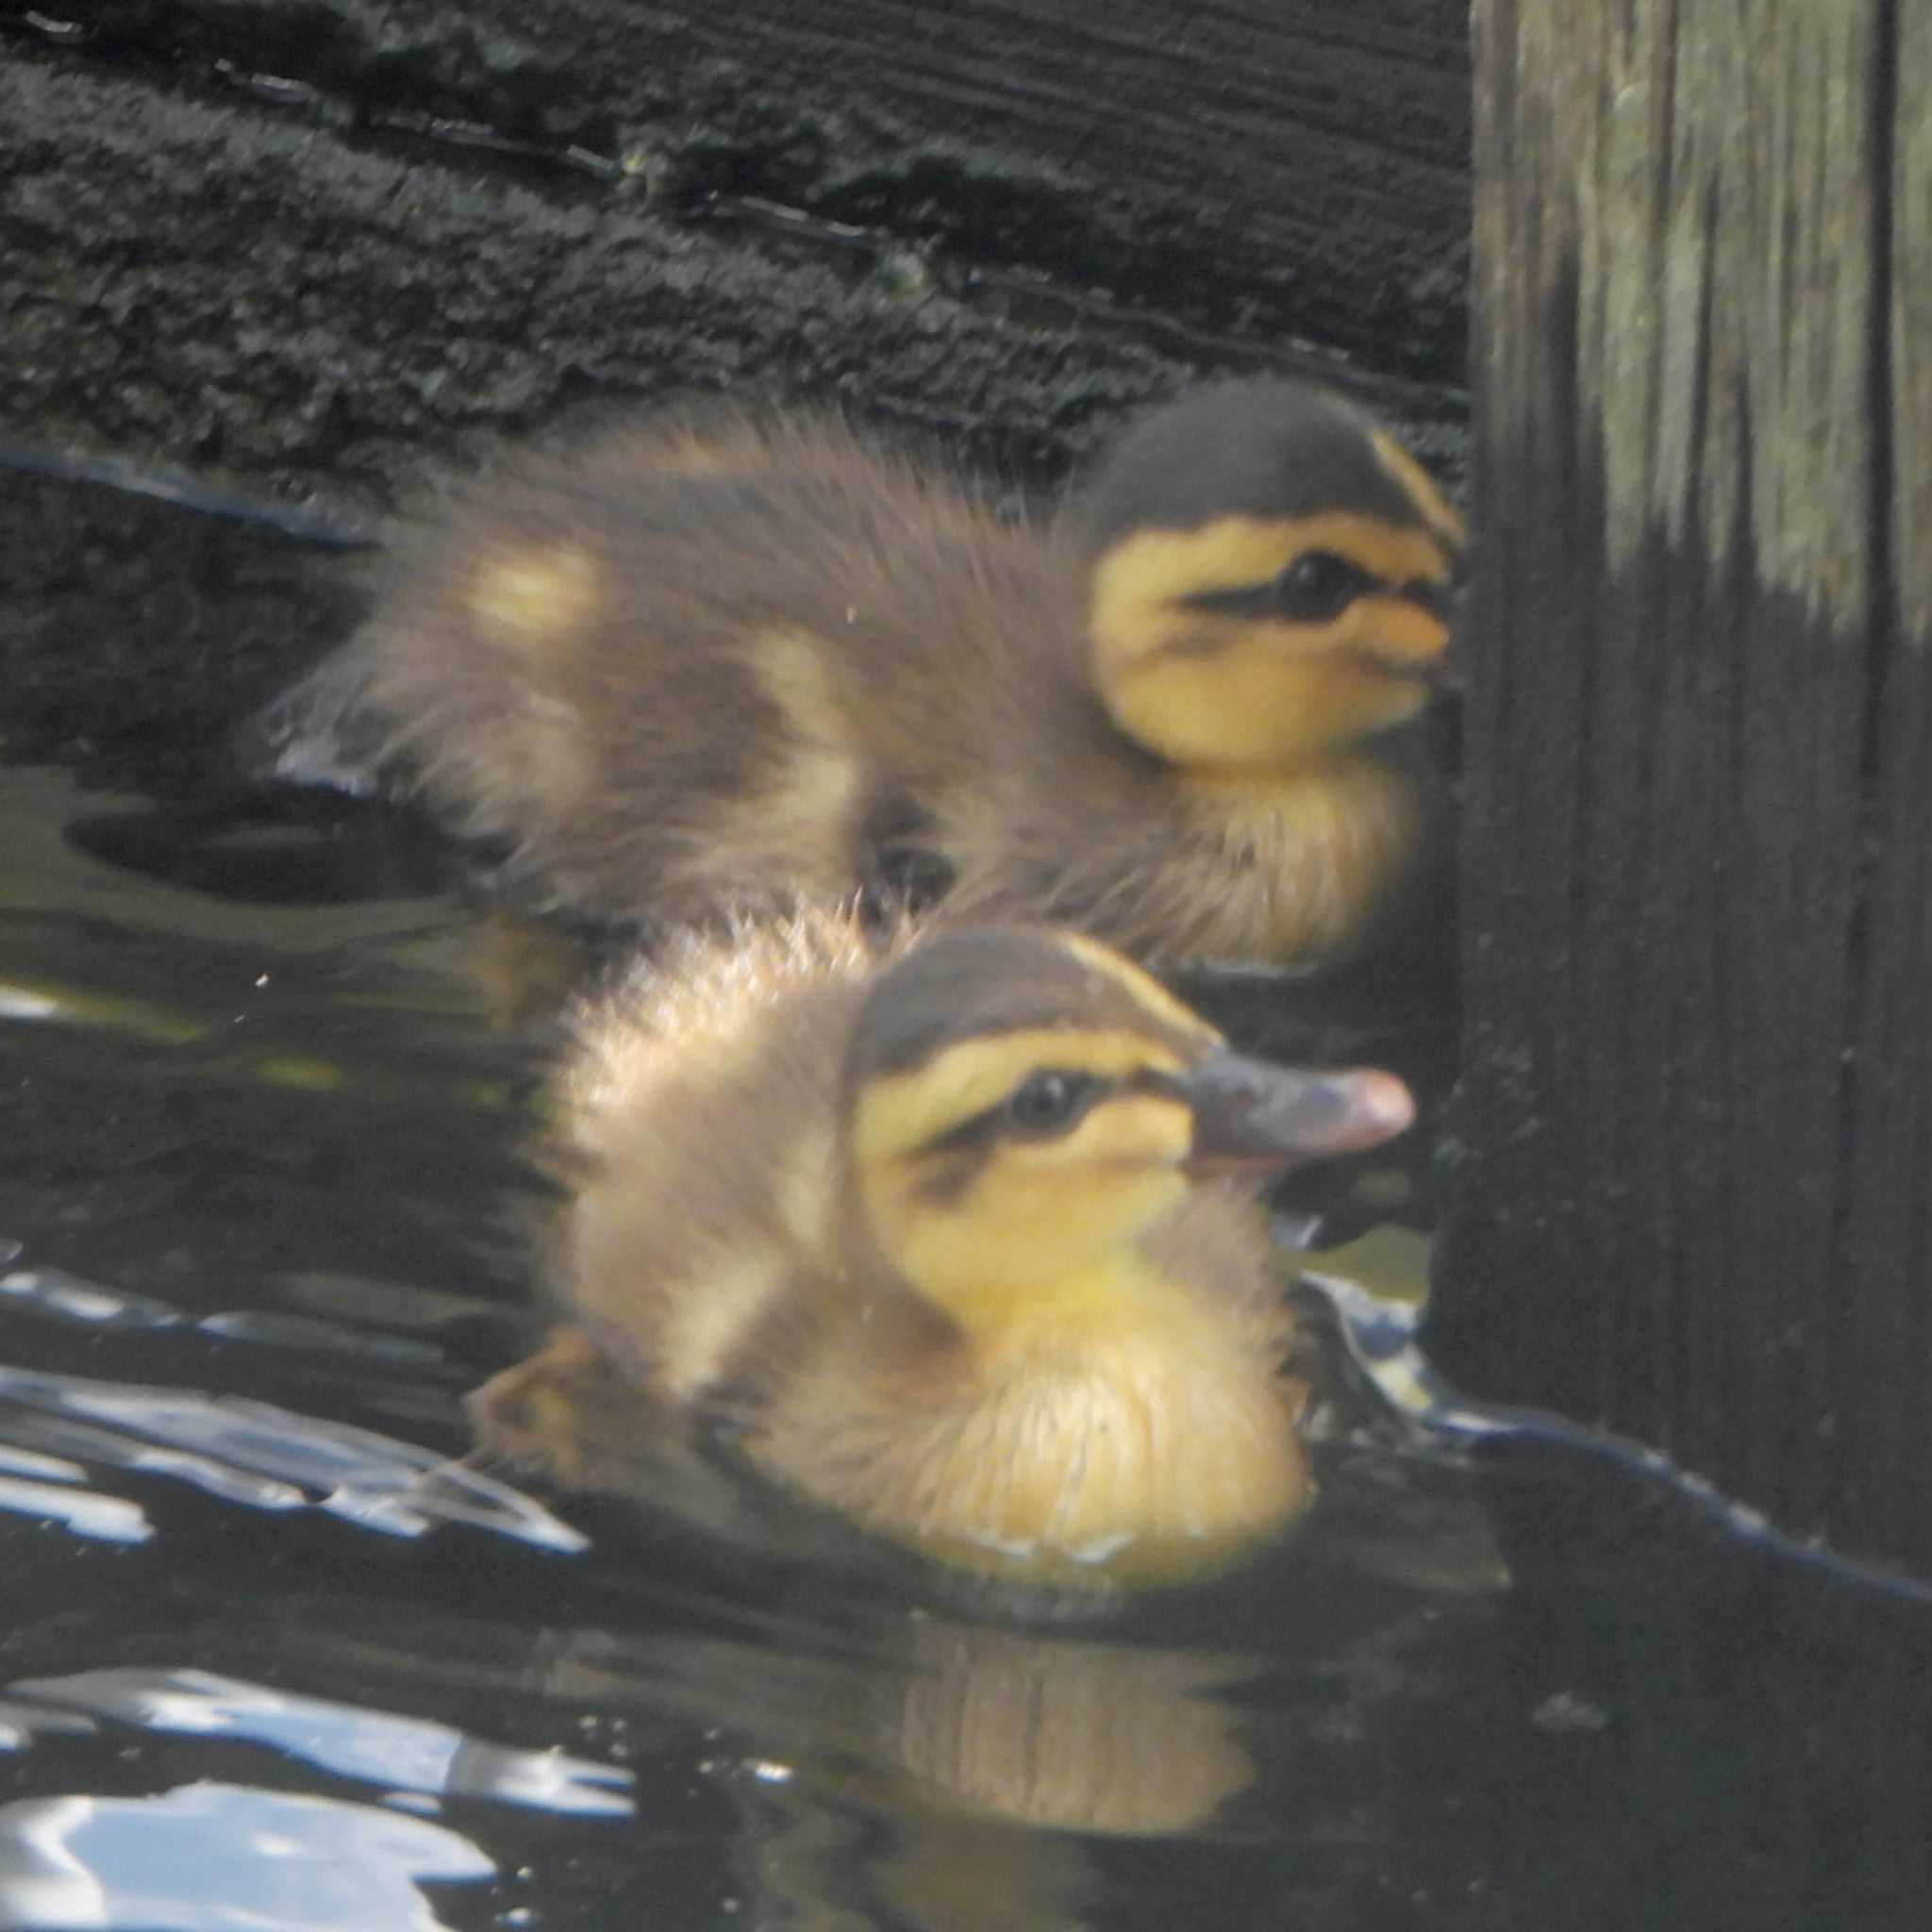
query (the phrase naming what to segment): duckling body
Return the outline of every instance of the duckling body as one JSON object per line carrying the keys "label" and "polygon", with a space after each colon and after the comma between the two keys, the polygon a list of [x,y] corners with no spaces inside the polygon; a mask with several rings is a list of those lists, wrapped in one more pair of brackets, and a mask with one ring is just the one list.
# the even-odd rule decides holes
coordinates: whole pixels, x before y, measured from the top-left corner
{"label": "duckling body", "polygon": [[1180,772],[1129,745],[1103,713],[1080,717],[1073,692],[1049,729],[1015,735],[1013,763],[992,778],[985,806],[968,792],[945,851],[953,880],[945,907],[951,918],[1039,918],[1105,938],[1156,969],[1216,963],[1323,966],[1351,959],[1381,940],[1424,874],[1441,859],[1441,801],[1439,781],[1417,737],[1398,733],[1372,745],[1308,759],[1288,773]]}
{"label": "duckling body", "polygon": [[545,898],[594,916],[675,925],[738,908],[845,897],[875,878],[896,839],[918,835],[925,807],[970,779],[974,741],[1026,698],[986,670],[1008,648],[998,620],[1014,609],[1063,626],[1074,613],[1051,608],[1065,585],[1033,540],[1005,528],[964,491],[864,444],[834,421],[719,422],[700,431],[642,419],[565,458],[515,457],[405,541],[390,561],[375,616],[351,648],[362,666],[361,706],[385,726],[379,762],[411,770],[433,803],[463,828],[505,844],[512,875]]}
{"label": "duckling body", "polygon": [[627,424],[565,458],[513,458],[421,526],[391,558],[373,618],[349,649],[380,769],[408,772],[442,814],[506,847],[512,879],[591,917],[668,924],[886,887],[895,897],[945,891],[965,917],[1065,919],[1150,962],[1230,958],[1291,964],[1343,956],[1369,941],[1427,853],[1434,805],[1423,762],[1402,738],[1448,636],[1439,603],[1454,573],[1459,526],[1414,463],[1352,405],[1306,385],[1247,382],[1204,391],[1154,413],[1053,524],[1008,525],[962,480],[887,452],[829,419]]}
{"label": "duckling body", "polygon": [[926,1557],[1029,1585],[1101,1591],[1180,1580],[1220,1567],[1294,1520],[1311,1494],[1296,1422],[1306,1391],[1287,1370],[1292,1332],[1251,1174],[1382,1139],[1407,1124],[1407,1091],[1387,1074],[1298,1075],[1236,1058],[1212,1030],[1120,957],[1077,937],[1026,928],[940,927],[880,964],[849,924],[762,927],[724,942],[688,937],[591,1020],[560,1087],[560,1174],[571,1195],[551,1250],[558,1297],[571,1327],[545,1354],[493,1382],[476,1400],[486,1441],[573,1466],[542,1391],[594,1355],[672,1416],[720,1424],[763,1474]]}

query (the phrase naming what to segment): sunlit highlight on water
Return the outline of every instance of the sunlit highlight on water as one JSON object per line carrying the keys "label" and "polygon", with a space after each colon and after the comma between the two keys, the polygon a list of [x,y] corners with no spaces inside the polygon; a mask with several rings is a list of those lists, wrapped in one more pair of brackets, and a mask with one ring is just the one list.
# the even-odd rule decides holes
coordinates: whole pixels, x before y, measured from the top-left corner
{"label": "sunlit highlight on water", "polygon": [[155,1731],[234,1737],[275,1748],[341,1776],[432,1796],[483,1798],[576,1815],[626,1816],[633,1808],[625,1792],[634,1780],[628,1771],[551,1750],[532,1753],[481,1740],[441,1723],[292,1692],[202,1671],[130,1668],[91,1671],[65,1677],[24,1680],[9,1687],[10,1694],[31,1705],[49,1705]]}
{"label": "sunlit highlight on water", "polygon": [[142,1798],[61,1796],[32,1799],[0,1807],[0,1924],[49,1932],[123,1925],[165,1932],[342,1932],[351,1927],[382,1928],[382,1932],[444,1932],[416,1880],[477,1881],[494,1876],[496,1865],[468,1840],[443,1826],[373,1806],[200,1782]]}

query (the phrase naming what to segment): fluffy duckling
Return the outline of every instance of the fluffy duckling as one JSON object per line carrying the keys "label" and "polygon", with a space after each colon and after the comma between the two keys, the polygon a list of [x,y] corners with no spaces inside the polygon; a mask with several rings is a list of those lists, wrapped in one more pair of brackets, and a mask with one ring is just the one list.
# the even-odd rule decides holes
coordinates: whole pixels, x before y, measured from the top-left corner
{"label": "fluffy duckling", "polygon": [[1014,1583],[1091,1593],[1182,1581],[1221,1568],[1296,1519],[1311,1495],[1297,1423],[1306,1389],[1287,1369],[1292,1328],[1254,1181],[1294,1162],[1374,1144],[1407,1126],[1413,1106],[1401,1081],[1379,1072],[1301,1074],[1244,1058],[1138,968],[1087,938],[1033,928],[935,926],[881,963],[853,924],[817,921],[757,928],[729,941],[689,937],[590,1016],[560,1084],[557,1168],[569,1195],[551,1241],[553,1285],[570,1326],[472,1399],[484,1446],[582,1480],[596,1460],[575,1393],[602,1366],[673,1416],[716,1426],[767,1477],[929,1557]]}
{"label": "fluffy duckling", "polygon": [[509,879],[591,918],[666,924],[881,888],[898,902],[951,889],[960,915],[1068,922],[1151,963],[1325,961],[1359,949],[1401,894],[1431,841],[1431,789],[1419,752],[1397,729],[1421,712],[1444,649],[1462,527],[1422,470],[1371,418],[1330,391],[1274,379],[1211,386],[1156,411],[1120,442],[1057,522],[1010,525],[960,478],[889,452],[835,420],[633,419],[563,457],[518,456],[455,495],[390,558],[371,621],[267,730],[285,776],[342,759],[409,776],[444,817],[505,848]]}

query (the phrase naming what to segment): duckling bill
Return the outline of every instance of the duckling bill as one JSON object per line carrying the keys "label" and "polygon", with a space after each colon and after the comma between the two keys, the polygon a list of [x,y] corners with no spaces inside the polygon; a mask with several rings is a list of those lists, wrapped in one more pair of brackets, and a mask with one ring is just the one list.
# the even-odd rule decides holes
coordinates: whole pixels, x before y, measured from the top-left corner
{"label": "duckling bill", "polygon": [[556,1170],[569,1194],[549,1244],[553,1291],[566,1324],[544,1352],[479,1391],[473,1408],[485,1445],[575,1477],[586,1473],[566,1391],[589,1366],[608,1368],[665,1424],[708,1429],[771,1480],[929,1558],[1013,1583],[1091,1594],[1183,1581],[1217,1571],[1294,1522],[1311,1498],[1289,1314],[1255,1182],[1291,1164],[1380,1142],[1411,1120],[1407,1090],[1385,1073],[1300,1073],[1245,1058],[1127,960],[1081,937],[1032,928],[937,927],[881,964],[851,925],[819,922],[762,927],[726,942],[689,937],[589,1017],[559,1086]]}
{"label": "duckling bill", "polygon": [[1336,394],[1304,383],[1256,380],[1208,387],[1158,410],[1121,441],[1058,517],[1010,524],[943,466],[910,461],[830,419],[631,419],[562,457],[512,456],[425,518],[388,559],[370,623],[267,724],[273,770],[412,785],[449,821],[507,852],[507,877],[529,895],[594,919],[665,928],[720,914],[883,893],[896,903],[945,894],[953,917],[1067,923],[1153,964],[1331,962],[1372,946],[1433,856],[1439,796],[1411,727],[1441,673],[1462,526],[1424,473],[1374,420]]}

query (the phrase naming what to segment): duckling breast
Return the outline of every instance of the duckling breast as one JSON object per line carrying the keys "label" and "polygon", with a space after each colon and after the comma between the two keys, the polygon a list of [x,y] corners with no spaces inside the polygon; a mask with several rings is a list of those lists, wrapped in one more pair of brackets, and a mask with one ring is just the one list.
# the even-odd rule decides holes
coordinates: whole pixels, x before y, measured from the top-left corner
{"label": "duckling breast", "polygon": [[1391,742],[1331,757],[1282,774],[1190,773],[1167,766],[1122,740],[1110,744],[1073,743],[1057,784],[1030,762],[1017,766],[982,818],[967,824],[953,847],[958,875],[947,909],[964,918],[1034,916],[1074,925],[1160,969],[1232,961],[1294,965],[1327,964],[1350,958],[1371,941],[1436,858],[1443,822],[1440,789],[1419,750]]}
{"label": "duckling breast", "polygon": [[1013,1328],[992,1343],[938,1324],[917,1333],[900,1324],[906,1309],[881,1306],[876,1328],[827,1338],[826,1352],[774,1402],[746,1442],[753,1458],[780,1479],[929,1557],[1020,1582],[1056,1589],[1136,1588],[1210,1575],[1299,1518],[1313,1495],[1307,1454],[1296,1428],[1306,1391],[1282,1370],[1291,1327],[1249,1201],[1210,1188],[1160,1230],[1140,1284],[1114,1281],[1091,1309]]}

